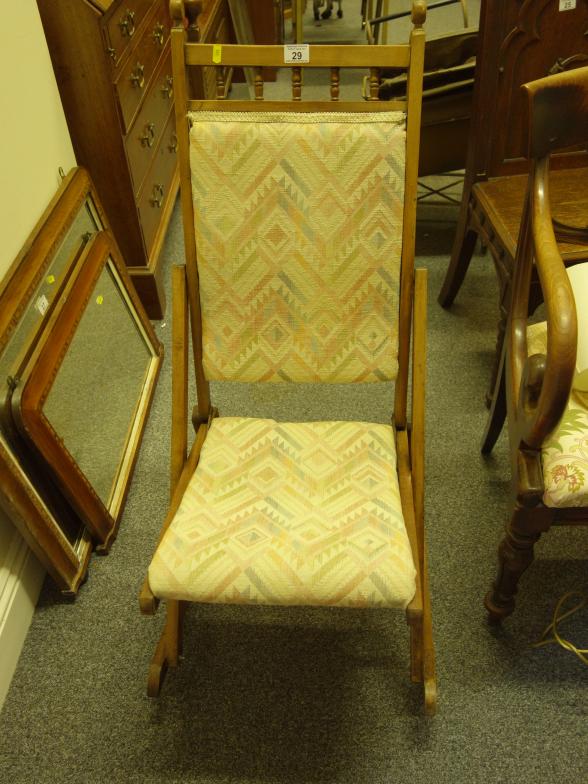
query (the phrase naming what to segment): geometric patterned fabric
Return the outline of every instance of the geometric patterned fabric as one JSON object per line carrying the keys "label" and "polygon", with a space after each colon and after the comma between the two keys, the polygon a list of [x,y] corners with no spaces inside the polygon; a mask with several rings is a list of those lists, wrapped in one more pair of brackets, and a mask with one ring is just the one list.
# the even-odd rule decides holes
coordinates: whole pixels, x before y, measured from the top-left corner
{"label": "geometric patterned fabric", "polygon": [[[555,508],[588,507],[588,395],[576,389],[572,389],[564,415],[556,428],[544,443],[542,450],[542,462],[544,485],[543,501],[546,506]],[[528,327],[527,334],[528,354],[547,354],[547,334],[546,321]]]}
{"label": "geometric patterned fabric", "polygon": [[190,157],[203,331],[204,372],[208,379],[248,381],[340,383],[393,380],[397,374],[399,273],[402,246],[405,152],[405,116],[402,112],[358,113],[195,112],[191,114]]}
{"label": "geometric patterned fabric", "polygon": [[391,426],[358,422],[278,423],[272,419],[214,418],[204,443],[199,462],[177,512],[155,554],[149,570],[149,585],[157,597],[207,603],[368,607],[406,607],[415,593],[415,567],[402,513],[396,470],[394,434]]}

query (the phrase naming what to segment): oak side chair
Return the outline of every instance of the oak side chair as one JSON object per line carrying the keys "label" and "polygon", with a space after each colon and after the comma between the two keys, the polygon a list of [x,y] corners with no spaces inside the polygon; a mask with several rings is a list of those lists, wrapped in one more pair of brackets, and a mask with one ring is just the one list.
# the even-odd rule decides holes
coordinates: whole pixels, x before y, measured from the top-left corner
{"label": "oak side chair", "polygon": [[[178,665],[183,612],[186,602],[404,608],[410,632],[410,675],[423,685],[426,713],[436,711],[436,686],[424,527],[424,405],[426,317],[426,274],[414,268],[416,188],[426,6],[421,0],[414,1],[409,44],[394,46],[310,46],[308,63],[284,63],[284,46],[198,45],[187,41],[185,31],[197,4],[172,0],[172,49],[186,263],[173,270],[172,501],[139,599],[143,612],[152,614],[161,598],[167,603],[167,621],[149,670],[148,695],[157,696],[167,667]],[[210,399],[209,380],[296,383],[395,382],[395,402],[390,424],[359,422],[291,422],[219,416]],[[223,66],[246,66],[255,70],[255,100],[189,100],[186,68],[216,67],[219,96],[224,96]],[[370,67],[373,100],[339,101],[340,67]],[[378,102],[378,68],[392,64],[408,70],[409,88],[406,102]],[[291,100],[264,101],[263,66],[289,67],[292,78]],[[188,313],[192,339],[197,397],[193,418],[195,441],[186,454]],[[305,67],[326,67],[330,101],[303,101],[302,72]],[[407,404],[412,380],[412,405]]]}
{"label": "oak side chair", "polygon": [[[587,143],[588,135],[588,71],[586,67],[532,82],[522,87],[529,118],[528,153],[530,169],[514,266],[512,300],[507,323],[502,360],[505,372],[506,407],[511,459],[512,485],[512,506],[504,537],[500,545],[498,575],[485,601],[490,620],[498,623],[513,611],[519,578],[532,562],[534,544],[552,525],[588,525],[588,396],[585,371],[581,377],[577,372],[576,354],[579,340],[588,341],[588,334],[578,335],[575,297],[585,302],[588,295],[588,275],[583,275],[585,263],[567,271],[553,226],[550,202],[550,155],[557,150]],[[536,272],[542,290],[546,320],[529,326],[528,316],[533,276]],[[484,451],[490,451],[495,438],[484,444]]]}
{"label": "oak side chair", "polygon": [[[494,264],[499,284],[499,314],[495,357],[487,397],[488,406],[495,404],[495,390],[500,381],[497,375],[510,296],[513,266],[527,180],[528,162],[524,156],[527,121],[520,90],[521,85],[557,72],[585,65],[588,61],[588,0],[580,0],[568,9],[551,0],[481,0],[478,49],[471,123],[464,185],[458,222],[450,261],[438,301],[445,309],[452,305],[466,275],[478,237],[484,243]],[[585,187],[588,159],[585,146],[579,151],[559,151],[552,159],[551,188],[553,212],[561,252],[568,265],[587,258],[586,242],[588,234],[585,229],[588,192]],[[530,301],[531,310],[540,302],[540,290],[534,275]]]}

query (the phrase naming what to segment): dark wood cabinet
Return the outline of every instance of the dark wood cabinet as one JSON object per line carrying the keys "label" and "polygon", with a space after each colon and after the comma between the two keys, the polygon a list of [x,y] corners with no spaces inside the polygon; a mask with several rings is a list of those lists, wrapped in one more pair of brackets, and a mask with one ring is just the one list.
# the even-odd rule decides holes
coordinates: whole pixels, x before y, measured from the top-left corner
{"label": "dark wood cabinet", "polygon": [[169,39],[170,27],[168,0],[37,0],[77,161],[89,170],[133,282],[150,318],[162,319],[165,306],[162,279],[161,249],[178,188],[171,66]]}

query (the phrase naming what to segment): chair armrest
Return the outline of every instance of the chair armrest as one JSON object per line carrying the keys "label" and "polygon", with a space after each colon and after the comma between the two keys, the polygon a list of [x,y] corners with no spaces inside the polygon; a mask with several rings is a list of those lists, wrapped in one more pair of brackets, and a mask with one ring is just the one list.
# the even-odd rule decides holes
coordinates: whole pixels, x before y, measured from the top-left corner
{"label": "chair armrest", "polygon": [[[513,394],[516,393],[516,416],[518,439],[532,449],[541,449],[543,443],[558,424],[565,410],[570,393],[575,369],[577,338],[577,321],[574,297],[561,255],[557,245],[550,211],[548,178],[550,161],[547,156],[534,163],[530,179],[528,236],[519,238],[515,273],[509,337],[512,353],[510,367]],[[529,291],[533,262],[533,255],[544,297],[547,327],[547,354],[528,357],[526,337]]]}
{"label": "chair armrest", "polygon": [[170,485],[172,495],[186,460],[187,450],[188,401],[188,348],[189,344],[186,281],[186,275],[185,266],[175,265],[172,270],[172,417],[171,440]]}
{"label": "chair armrest", "polygon": [[419,554],[421,565],[421,571],[424,571],[424,478],[425,458],[424,454],[425,434],[425,398],[426,376],[427,299],[427,270],[419,267],[415,272],[415,299],[413,315],[412,390],[412,425],[410,435],[410,450],[416,525],[419,542]]}

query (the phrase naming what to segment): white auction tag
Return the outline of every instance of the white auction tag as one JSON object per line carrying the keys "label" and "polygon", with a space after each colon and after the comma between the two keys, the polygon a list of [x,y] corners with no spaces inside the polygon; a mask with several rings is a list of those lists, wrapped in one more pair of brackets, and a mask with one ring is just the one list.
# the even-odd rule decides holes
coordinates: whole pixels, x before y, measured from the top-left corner
{"label": "white auction tag", "polygon": [[575,9],[577,0],[559,0],[559,11],[561,12]]}
{"label": "white auction tag", "polygon": [[44,316],[49,306],[49,302],[46,296],[43,294],[39,296],[35,304],[35,307],[40,314]]}
{"label": "white auction tag", "polygon": [[295,45],[286,44],[284,47],[284,63],[309,63],[310,47],[308,44],[293,44]]}

